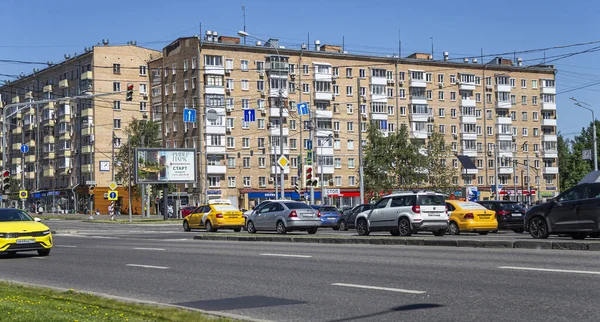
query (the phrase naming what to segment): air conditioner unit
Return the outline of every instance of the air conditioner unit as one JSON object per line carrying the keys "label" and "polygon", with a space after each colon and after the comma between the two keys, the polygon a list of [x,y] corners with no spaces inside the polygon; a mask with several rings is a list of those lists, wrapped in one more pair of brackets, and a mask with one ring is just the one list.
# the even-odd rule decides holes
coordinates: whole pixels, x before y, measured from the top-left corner
{"label": "air conditioner unit", "polygon": [[233,128],[231,127],[227,127],[226,130],[226,132],[231,133]]}
{"label": "air conditioner unit", "polygon": [[265,72],[263,71],[265,70],[260,70],[259,72],[259,76],[262,77],[263,77]]}
{"label": "air conditioner unit", "polygon": [[334,135],[335,138],[339,138],[340,133],[338,132],[340,131],[336,131],[335,130]]}
{"label": "air conditioner unit", "polygon": [[79,153],[79,149],[75,149],[74,152],[74,154],[78,154]]}
{"label": "air conditioner unit", "polygon": [[269,177],[269,183],[273,183],[274,182],[274,178],[273,177]]}
{"label": "air conditioner unit", "polygon": [[428,117],[428,121],[429,123],[433,123],[434,121],[434,117]]}
{"label": "air conditioner unit", "polygon": [[294,80],[295,80],[295,74],[290,74],[291,79]]}
{"label": "air conditioner unit", "polygon": [[228,68],[224,70],[226,71],[224,72],[228,73],[231,73],[232,71],[232,69]]}
{"label": "air conditioner unit", "polygon": [[394,84],[395,81],[392,79],[387,79],[387,83],[390,84]]}
{"label": "air conditioner unit", "polygon": [[147,112],[143,112],[142,115],[144,119],[147,119],[148,117],[148,113]]}
{"label": "air conditioner unit", "polygon": [[487,155],[491,157],[492,155],[492,151],[489,151],[488,150]]}
{"label": "air conditioner unit", "polygon": [[231,92],[232,90],[228,88],[227,87],[226,92],[227,94],[231,94]]}
{"label": "air conditioner unit", "polygon": [[269,121],[268,126],[269,129],[274,127],[274,125],[271,121],[270,123]]}
{"label": "air conditioner unit", "polygon": [[458,138],[458,136],[455,132],[455,134],[453,134],[453,138],[456,139]]}
{"label": "air conditioner unit", "polygon": [[400,87],[403,87],[404,83],[404,81],[400,81],[399,84]]}
{"label": "air conditioner unit", "polygon": [[442,89],[444,85],[443,83],[439,83],[438,87],[439,85],[439,89]]}
{"label": "air conditioner unit", "polygon": [[227,112],[229,112],[233,111],[234,107],[231,106],[227,106],[226,109]]}

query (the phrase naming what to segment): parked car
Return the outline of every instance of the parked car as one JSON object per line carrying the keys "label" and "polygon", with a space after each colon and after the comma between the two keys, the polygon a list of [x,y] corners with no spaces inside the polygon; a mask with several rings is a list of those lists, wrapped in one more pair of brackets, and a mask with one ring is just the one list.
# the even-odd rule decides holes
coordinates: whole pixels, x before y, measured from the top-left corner
{"label": "parked car", "polygon": [[334,230],[338,230],[339,228],[338,224],[341,217],[341,213],[337,208],[333,206],[321,205],[312,205],[311,207],[317,211],[319,216],[321,220],[321,227],[326,228],[328,227]]}
{"label": "parked car", "polygon": [[431,231],[437,236],[444,236],[448,225],[448,217],[444,195],[435,192],[417,191],[410,191],[408,192],[398,192],[385,196],[378,201],[369,212],[363,212],[357,215],[355,224],[358,234],[362,236],[368,235],[373,231],[389,231],[392,236],[408,236],[419,231]]}
{"label": "parked car", "polygon": [[215,232],[219,229],[232,229],[236,232],[240,232],[245,223],[242,212],[231,204],[231,201],[227,199],[218,199],[214,200],[209,200],[208,204],[200,206],[191,214],[184,218],[183,223],[183,227],[184,231],[189,231],[192,229],[199,229],[203,228],[209,232]]}
{"label": "parked car", "polygon": [[512,201],[489,200],[491,201],[479,201],[478,203],[490,210],[495,211],[498,224],[498,229],[510,229],[517,233],[522,233],[524,230],[524,217],[526,213],[526,209],[519,203]]}
{"label": "parked car", "polygon": [[529,232],[533,238],[540,239],[546,239],[550,234],[566,235],[570,236],[574,239],[585,239],[588,235],[597,236],[600,232],[600,183],[596,182],[590,183],[581,183],[565,191],[550,201],[533,207],[529,210],[525,216],[525,231]]}
{"label": "parked car", "polygon": [[355,220],[357,215],[362,212],[368,211],[372,208],[373,204],[362,204],[350,209],[343,212],[338,225],[340,230],[345,231],[349,229],[355,229]]}
{"label": "parked car", "polygon": [[10,208],[0,209],[0,252],[5,252],[10,256],[14,256],[17,252],[30,251],[37,251],[39,256],[45,256],[49,255],[53,245],[51,230],[45,225],[41,223],[39,218],[33,218],[25,212],[21,210]]}
{"label": "parked car", "polygon": [[498,230],[498,221],[497,223],[495,212],[486,208],[482,205],[478,203],[466,201],[447,200],[446,205],[449,214],[448,233],[452,235],[457,235],[463,232],[476,232],[482,235],[487,235],[490,231]]}
{"label": "parked car", "polygon": [[321,220],[318,212],[308,205],[304,203],[295,201],[271,201],[255,211],[248,217],[246,229],[252,234],[262,230],[271,231],[276,231],[280,234],[284,234],[295,230],[306,231],[310,234],[315,234],[321,225]]}
{"label": "parked car", "polygon": [[186,206],[181,208],[181,215],[183,219],[195,211],[198,207],[196,206]]}

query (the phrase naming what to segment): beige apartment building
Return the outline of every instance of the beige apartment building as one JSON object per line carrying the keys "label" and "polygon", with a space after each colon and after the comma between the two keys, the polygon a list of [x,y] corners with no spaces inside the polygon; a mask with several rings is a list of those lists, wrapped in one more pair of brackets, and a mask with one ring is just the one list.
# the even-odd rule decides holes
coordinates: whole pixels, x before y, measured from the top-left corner
{"label": "beige apartment building", "polygon": [[[160,52],[136,46],[134,41],[124,45],[110,45],[107,39],[97,46],[85,47],[83,54],[65,55],[65,61],[54,63],[49,61],[46,68],[34,70],[32,74],[20,78],[0,87],[1,103],[3,107],[13,103],[20,103],[67,98],[85,95],[101,95],[90,99],[71,99],[20,107],[21,111],[6,120],[8,132],[2,135],[8,147],[3,153],[7,161],[2,167],[10,170],[13,177],[25,183],[20,189],[29,191],[28,205],[43,204],[49,212],[53,204],[63,210],[77,209],[80,213],[87,209],[97,209],[106,214],[109,203],[105,195],[112,180],[113,164],[113,143],[115,154],[126,139],[125,130],[132,119],[149,119],[148,92],[149,79],[147,71],[147,62],[160,56]],[[127,191],[121,184],[118,190],[121,209],[127,209]],[[125,101],[127,84],[133,84],[135,90],[132,101]],[[19,150],[24,143],[30,148],[26,154]],[[17,106],[5,111],[9,114],[17,111]]]}
{"label": "beige apartment building", "polygon": [[[191,202],[198,202],[204,194],[209,198],[227,198],[243,209],[259,201],[275,197],[275,189],[279,176],[276,161],[280,153],[280,126],[283,126],[284,152],[291,164],[284,169],[286,197],[296,198],[293,187],[297,180],[305,193],[300,161],[305,165],[311,130],[314,135],[312,150],[320,161],[315,174],[318,180],[323,175],[325,202],[341,206],[359,204],[359,131],[365,144],[367,124],[372,121],[384,133],[396,131],[402,123],[408,125],[413,139],[425,141],[434,130],[444,134],[456,157],[446,162],[458,171],[453,181],[458,186],[476,186],[484,199],[490,198],[497,176],[502,195],[517,193],[521,201],[530,181],[532,191],[542,197],[555,196],[558,188],[555,69],[551,66],[523,66],[521,59],[514,62],[500,57],[483,62],[472,59],[453,61],[445,52],[443,61],[433,61],[428,54],[414,54],[405,58],[366,56],[343,52],[340,47],[316,43],[310,48],[304,44],[301,50],[284,48],[274,39],[245,46],[235,37],[224,37],[208,30],[202,42],[195,37],[177,39],[163,49],[162,57],[150,62],[152,119],[162,123],[164,146],[172,148],[197,148],[202,154],[198,183],[180,186],[180,190],[189,196]],[[183,123],[183,108],[197,109],[197,123]],[[295,105],[307,101],[312,116],[299,115]],[[255,110],[255,121],[243,122],[246,109]],[[281,96],[285,107],[281,125],[278,104]],[[317,186],[314,199],[318,204],[321,189]],[[214,121],[207,121],[207,115],[214,116]]]}

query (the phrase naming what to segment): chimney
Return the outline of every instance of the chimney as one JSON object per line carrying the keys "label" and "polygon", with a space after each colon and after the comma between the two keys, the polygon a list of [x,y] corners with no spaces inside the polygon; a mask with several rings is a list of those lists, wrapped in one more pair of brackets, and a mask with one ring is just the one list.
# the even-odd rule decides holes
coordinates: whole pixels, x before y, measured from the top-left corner
{"label": "chimney", "polygon": [[444,52],[443,55],[444,57],[444,61],[448,61],[449,57],[449,53],[448,52]]}
{"label": "chimney", "polygon": [[315,47],[315,51],[320,51],[320,40],[315,40],[314,43]]}
{"label": "chimney", "polygon": [[518,57],[520,58],[517,58],[517,64],[518,66],[522,66],[523,65],[523,61],[522,57]]}

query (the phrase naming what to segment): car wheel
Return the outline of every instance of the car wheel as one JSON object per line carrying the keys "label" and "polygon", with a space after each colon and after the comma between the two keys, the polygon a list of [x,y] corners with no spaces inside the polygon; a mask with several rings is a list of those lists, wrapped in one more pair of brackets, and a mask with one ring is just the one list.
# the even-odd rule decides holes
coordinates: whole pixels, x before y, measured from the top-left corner
{"label": "car wheel", "polygon": [[367,222],[365,219],[360,219],[357,224],[356,228],[358,235],[363,236],[368,236],[370,233]]}
{"label": "car wheel", "polygon": [[482,231],[484,232],[478,232],[479,235],[486,235],[490,232],[486,231]]}
{"label": "car wheel", "polygon": [[206,222],[205,227],[207,232],[216,232],[217,230],[213,228],[212,224],[209,220],[207,221]]}
{"label": "car wheel", "polygon": [[587,237],[587,233],[574,233],[570,235],[572,239],[577,240],[583,240]]}
{"label": "car wheel", "polygon": [[253,222],[251,221],[250,220],[247,224],[247,229],[248,233],[253,234],[255,234],[257,231]]}
{"label": "car wheel", "polygon": [[513,229],[514,232],[520,234],[524,232],[524,229],[522,228],[518,228],[520,229]]}
{"label": "car wheel", "polygon": [[338,226],[334,226],[331,228],[335,231],[339,230],[340,229],[339,226],[338,224]]}
{"label": "car wheel", "polygon": [[236,232],[241,232],[241,228],[234,228],[233,231]]}
{"label": "car wheel", "polygon": [[398,224],[398,230],[400,235],[403,236],[410,236],[412,235],[412,231],[410,226],[410,222],[405,218],[401,218]]}
{"label": "car wheel", "polygon": [[450,222],[448,230],[448,233],[451,235],[459,235],[460,233],[460,231],[458,225],[454,222]]}
{"label": "car wheel", "polygon": [[433,232],[434,236],[444,236],[446,233],[446,229],[441,229]]}
{"label": "car wheel", "polygon": [[192,231],[191,230],[189,226],[189,224],[186,219],[185,221],[184,219],[183,224],[183,230],[186,232]]}
{"label": "car wheel", "polygon": [[390,233],[392,236],[400,236],[400,234],[399,230],[391,230]]}
{"label": "car wheel", "polygon": [[339,230],[342,231],[347,231],[348,229],[347,225],[345,221],[346,220],[341,220],[339,223]]}
{"label": "car wheel", "polygon": [[544,239],[548,238],[549,234],[548,227],[546,222],[542,217],[538,216],[533,218],[532,218],[529,224],[529,228],[530,234],[533,238],[538,239]]}
{"label": "car wheel", "polygon": [[277,233],[282,234],[286,234],[287,232],[287,230],[282,220],[278,221],[276,227]]}
{"label": "car wheel", "polygon": [[51,250],[50,249],[47,249],[43,250],[39,250],[37,251],[39,256],[47,256],[49,255]]}
{"label": "car wheel", "polygon": [[307,233],[310,234],[316,234],[318,230],[318,228],[309,228],[308,230],[307,228]]}

